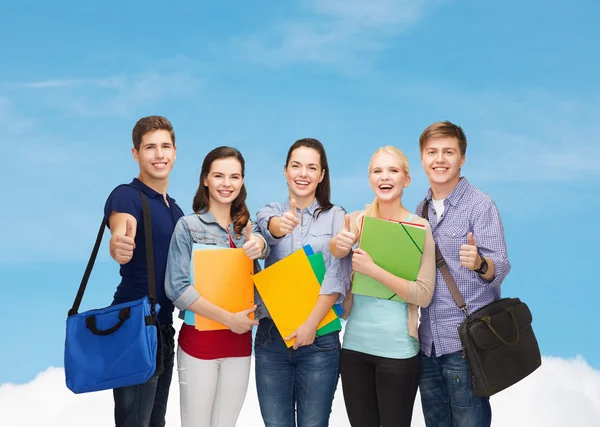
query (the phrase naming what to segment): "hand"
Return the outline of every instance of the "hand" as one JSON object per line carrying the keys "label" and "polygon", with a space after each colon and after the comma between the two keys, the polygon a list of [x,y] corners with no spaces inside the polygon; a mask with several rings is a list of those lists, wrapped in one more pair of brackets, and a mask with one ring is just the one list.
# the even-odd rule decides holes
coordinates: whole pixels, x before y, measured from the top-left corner
{"label": "hand", "polygon": [[133,235],[133,224],[131,220],[127,218],[126,223],[126,230],[125,235],[113,235],[110,241],[110,253],[114,260],[120,264],[127,264],[132,258],[134,249],[136,247]]}
{"label": "hand", "polygon": [[243,247],[244,252],[248,258],[253,260],[258,258],[262,255],[263,248],[258,238],[254,238],[252,234],[252,225],[249,219],[246,226],[246,238]]}
{"label": "hand", "polygon": [[356,272],[371,276],[371,272],[375,264],[369,254],[361,248],[357,248],[354,252],[352,259],[352,269]]}
{"label": "hand", "polygon": [[240,312],[234,313],[231,314],[231,318],[229,324],[227,325],[231,331],[237,334],[242,334],[247,332],[251,330],[253,326],[258,326],[259,322],[249,318],[248,315],[252,313],[256,310],[257,306],[253,306],[253,307]]}
{"label": "hand", "polygon": [[290,210],[284,213],[280,218],[280,233],[283,237],[283,235],[291,234],[296,226],[300,224],[300,221],[298,217],[296,203],[295,199],[290,199]]}
{"label": "hand", "polygon": [[464,245],[461,245],[459,256],[460,260],[460,265],[472,271],[477,269],[481,267],[482,260],[479,254],[478,249],[475,242],[473,238],[473,233],[469,231],[468,236],[468,244]]}
{"label": "hand", "polygon": [[348,254],[353,246],[357,240],[357,236],[351,230],[350,219],[350,215],[346,214],[345,217],[345,222],[343,228],[337,233],[336,244],[336,248],[341,251],[345,254]]}
{"label": "hand", "polygon": [[314,325],[308,322],[305,322],[297,328],[292,334],[285,338],[285,342],[295,338],[295,341],[293,345],[293,349],[295,350],[302,346],[312,345],[316,336],[317,325]]}

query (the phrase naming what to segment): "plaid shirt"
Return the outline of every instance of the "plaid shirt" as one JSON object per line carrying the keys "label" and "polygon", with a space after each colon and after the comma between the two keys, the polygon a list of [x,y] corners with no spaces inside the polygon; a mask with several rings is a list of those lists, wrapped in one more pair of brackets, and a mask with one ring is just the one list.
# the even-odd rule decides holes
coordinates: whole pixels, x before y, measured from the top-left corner
{"label": "plaid shirt", "polygon": [[[508,259],[502,223],[497,209],[492,199],[487,195],[473,186],[463,177],[451,193],[444,201],[444,211],[442,218],[438,219],[433,204],[429,204],[429,220],[435,241],[444,257],[454,279],[467,304],[467,311],[471,313],[500,298],[500,288],[502,282],[510,270],[510,264]],[[432,346],[435,343],[435,355],[441,355],[461,351],[461,344],[458,335],[458,328],[465,318],[464,314],[457,307],[447,285],[438,269],[436,275],[436,285],[432,301],[427,308],[421,308],[419,334],[421,349],[427,356],[431,356]],[[494,262],[495,276],[492,282],[487,282],[478,274],[460,265],[459,254],[461,245],[466,244],[468,232],[473,232],[473,237],[481,254]],[[422,216],[423,201],[416,208],[417,214]],[[425,198],[432,200],[432,192],[430,188]]]}

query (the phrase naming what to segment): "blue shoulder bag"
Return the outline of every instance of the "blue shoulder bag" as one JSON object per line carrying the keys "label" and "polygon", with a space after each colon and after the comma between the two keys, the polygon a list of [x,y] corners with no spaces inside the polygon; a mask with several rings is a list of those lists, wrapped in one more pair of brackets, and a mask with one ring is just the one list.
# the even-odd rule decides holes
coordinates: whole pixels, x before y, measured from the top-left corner
{"label": "blue shoulder bag", "polygon": [[78,313],[79,307],[101,243],[105,225],[105,219],[103,219],[95,244],[73,305],[69,311],[66,323],[66,334],[64,363],[67,388],[76,393],[82,393],[116,388],[144,383],[155,374],[159,375],[162,371],[162,354],[161,335],[157,317],[160,306],[157,304],[150,210],[145,196],[141,192],[142,202],[148,273],[148,296],[138,300]]}

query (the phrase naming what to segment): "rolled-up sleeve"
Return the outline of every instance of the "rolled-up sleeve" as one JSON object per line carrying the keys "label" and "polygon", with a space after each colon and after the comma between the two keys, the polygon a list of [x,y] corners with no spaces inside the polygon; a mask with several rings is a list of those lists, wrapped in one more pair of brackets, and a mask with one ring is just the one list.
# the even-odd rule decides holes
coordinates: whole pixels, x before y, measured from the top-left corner
{"label": "rolled-up sleeve", "polygon": [[492,260],[494,264],[495,274],[494,279],[489,283],[478,274],[477,278],[482,286],[497,287],[501,285],[503,281],[510,271],[511,267],[508,258],[503,225],[497,208],[493,201],[488,199],[477,205],[474,209],[473,238],[482,256]]}
{"label": "rolled-up sleeve", "polygon": [[190,282],[190,266],[193,244],[190,231],[184,218],[181,218],[176,225],[174,232],[171,239],[167,261],[165,280],[165,292],[167,296],[179,310],[185,310],[195,301],[201,296]]}
{"label": "rolled-up sleeve", "polygon": [[269,203],[264,207],[259,210],[256,217],[256,221],[260,229],[261,235],[266,241],[268,246],[274,245],[279,240],[270,233],[268,229],[268,225],[271,218],[277,216],[282,216],[283,212],[281,205],[278,203]]}
{"label": "rolled-up sleeve", "polygon": [[[341,258],[336,258],[328,252],[330,263],[327,267],[326,273],[320,291],[320,295],[329,295],[339,293],[339,297],[336,303],[342,302],[350,283],[351,265],[351,255]],[[343,227],[346,212],[340,208],[333,208],[330,214],[333,215],[332,223],[331,236],[335,235]],[[325,245],[324,251],[329,252],[329,246]]]}
{"label": "rolled-up sleeve", "polygon": [[260,259],[264,259],[270,255],[271,249],[269,244],[264,236],[262,231],[258,223],[258,221],[254,222],[252,222],[252,234],[257,236],[261,238],[265,243],[265,245],[262,253],[260,257]]}

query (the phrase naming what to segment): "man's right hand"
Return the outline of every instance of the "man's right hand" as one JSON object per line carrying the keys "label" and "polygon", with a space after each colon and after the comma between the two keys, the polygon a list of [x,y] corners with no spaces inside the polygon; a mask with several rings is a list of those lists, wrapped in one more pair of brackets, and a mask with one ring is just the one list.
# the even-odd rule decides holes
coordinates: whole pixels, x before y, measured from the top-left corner
{"label": "man's right hand", "polygon": [[357,235],[351,231],[350,219],[350,215],[346,214],[345,219],[344,225],[337,235],[336,242],[336,249],[337,249],[347,255],[357,240]]}
{"label": "man's right hand", "polygon": [[126,226],[125,235],[112,235],[110,242],[110,254],[113,259],[120,264],[127,264],[132,258],[135,245],[133,223],[130,219],[126,219]]}
{"label": "man's right hand", "polygon": [[290,199],[290,210],[285,212],[280,218],[279,229],[280,227],[280,235],[284,235],[291,234],[296,226],[300,224],[297,212],[297,208],[295,199]]}
{"label": "man's right hand", "polygon": [[228,326],[231,331],[237,334],[242,334],[247,332],[251,330],[253,326],[258,326],[259,322],[249,318],[248,315],[252,313],[256,310],[257,306],[253,306],[253,307],[237,313],[232,313],[230,319]]}

